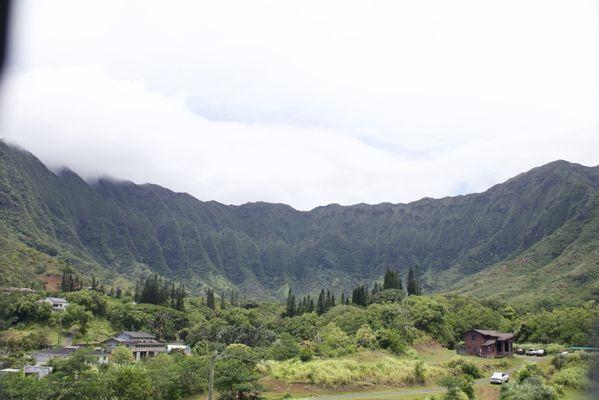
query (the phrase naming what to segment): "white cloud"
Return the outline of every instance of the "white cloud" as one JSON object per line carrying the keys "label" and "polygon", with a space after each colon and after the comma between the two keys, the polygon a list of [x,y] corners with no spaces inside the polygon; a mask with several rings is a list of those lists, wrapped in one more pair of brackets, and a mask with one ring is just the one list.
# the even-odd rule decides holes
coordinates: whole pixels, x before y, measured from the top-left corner
{"label": "white cloud", "polygon": [[58,1],[19,1],[13,66],[5,84],[2,135],[28,148],[51,165],[65,164],[86,177],[106,174],[139,182],[153,182],[206,199],[234,203],[259,200],[285,202],[303,209],[328,203],[395,202],[482,189],[531,167],[560,158],[589,165],[599,164],[599,24],[594,1],[518,1],[326,2],[234,1],[212,2],[90,2]]}

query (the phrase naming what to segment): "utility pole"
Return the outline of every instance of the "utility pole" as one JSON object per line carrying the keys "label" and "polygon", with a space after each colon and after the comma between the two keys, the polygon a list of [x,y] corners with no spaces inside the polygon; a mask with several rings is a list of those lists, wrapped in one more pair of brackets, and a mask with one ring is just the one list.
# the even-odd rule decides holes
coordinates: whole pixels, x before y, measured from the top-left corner
{"label": "utility pole", "polygon": [[213,400],[213,388],[214,378],[215,362],[218,354],[216,350],[215,349],[210,357],[209,372],[209,381],[208,396],[208,400]]}
{"label": "utility pole", "polygon": [[59,348],[61,344],[62,326],[62,319],[59,318],[59,328],[57,334],[57,345]]}

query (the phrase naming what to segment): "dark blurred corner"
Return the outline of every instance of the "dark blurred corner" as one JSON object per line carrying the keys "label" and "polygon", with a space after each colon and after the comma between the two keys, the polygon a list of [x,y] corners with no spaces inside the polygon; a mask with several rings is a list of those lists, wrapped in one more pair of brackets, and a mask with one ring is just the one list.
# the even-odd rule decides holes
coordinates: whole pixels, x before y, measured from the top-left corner
{"label": "dark blurred corner", "polygon": [[5,63],[7,56],[8,42],[9,28],[10,0],[0,0],[0,74],[2,73]]}

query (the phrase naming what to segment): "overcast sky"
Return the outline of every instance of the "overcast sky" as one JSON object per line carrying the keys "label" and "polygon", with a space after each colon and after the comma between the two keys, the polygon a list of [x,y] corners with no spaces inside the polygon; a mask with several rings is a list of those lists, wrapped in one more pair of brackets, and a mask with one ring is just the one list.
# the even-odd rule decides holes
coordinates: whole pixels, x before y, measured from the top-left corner
{"label": "overcast sky", "polygon": [[140,183],[152,182],[208,200],[237,204],[253,201],[284,202],[302,210],[325,204],[400,202],[480,191],[528,169],[560,158],[590,166],[599,164],[599,12],[596,0],[438,1],[305,1],[147,1],[19,0],[15,2],[11,59],[2,84],[0,137],[29,149],[51,167],[67,166],[89,180],[103,174]]}

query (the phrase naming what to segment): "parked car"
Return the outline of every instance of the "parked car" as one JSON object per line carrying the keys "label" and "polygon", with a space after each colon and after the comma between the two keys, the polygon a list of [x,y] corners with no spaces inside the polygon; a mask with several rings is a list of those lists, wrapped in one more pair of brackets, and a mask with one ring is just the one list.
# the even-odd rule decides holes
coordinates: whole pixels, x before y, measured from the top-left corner
{"label": "parked car", "polygon": [[530,349],[526,350],[525,354],[529,356],[544,356],[546,355],[546,351],[543,349]]}
{"label": "parked car", "polygon": [[521,348],[519,348],[516,350],[516,354],[520,355],[524,355],[525,354],[525,350]]}
{"label": "parked car", "polygon": [[509,375],[506,373],[500,372],[497,372],[493,373],[490,379],[490,383],[493,384],[501,384],[509,382]]}

